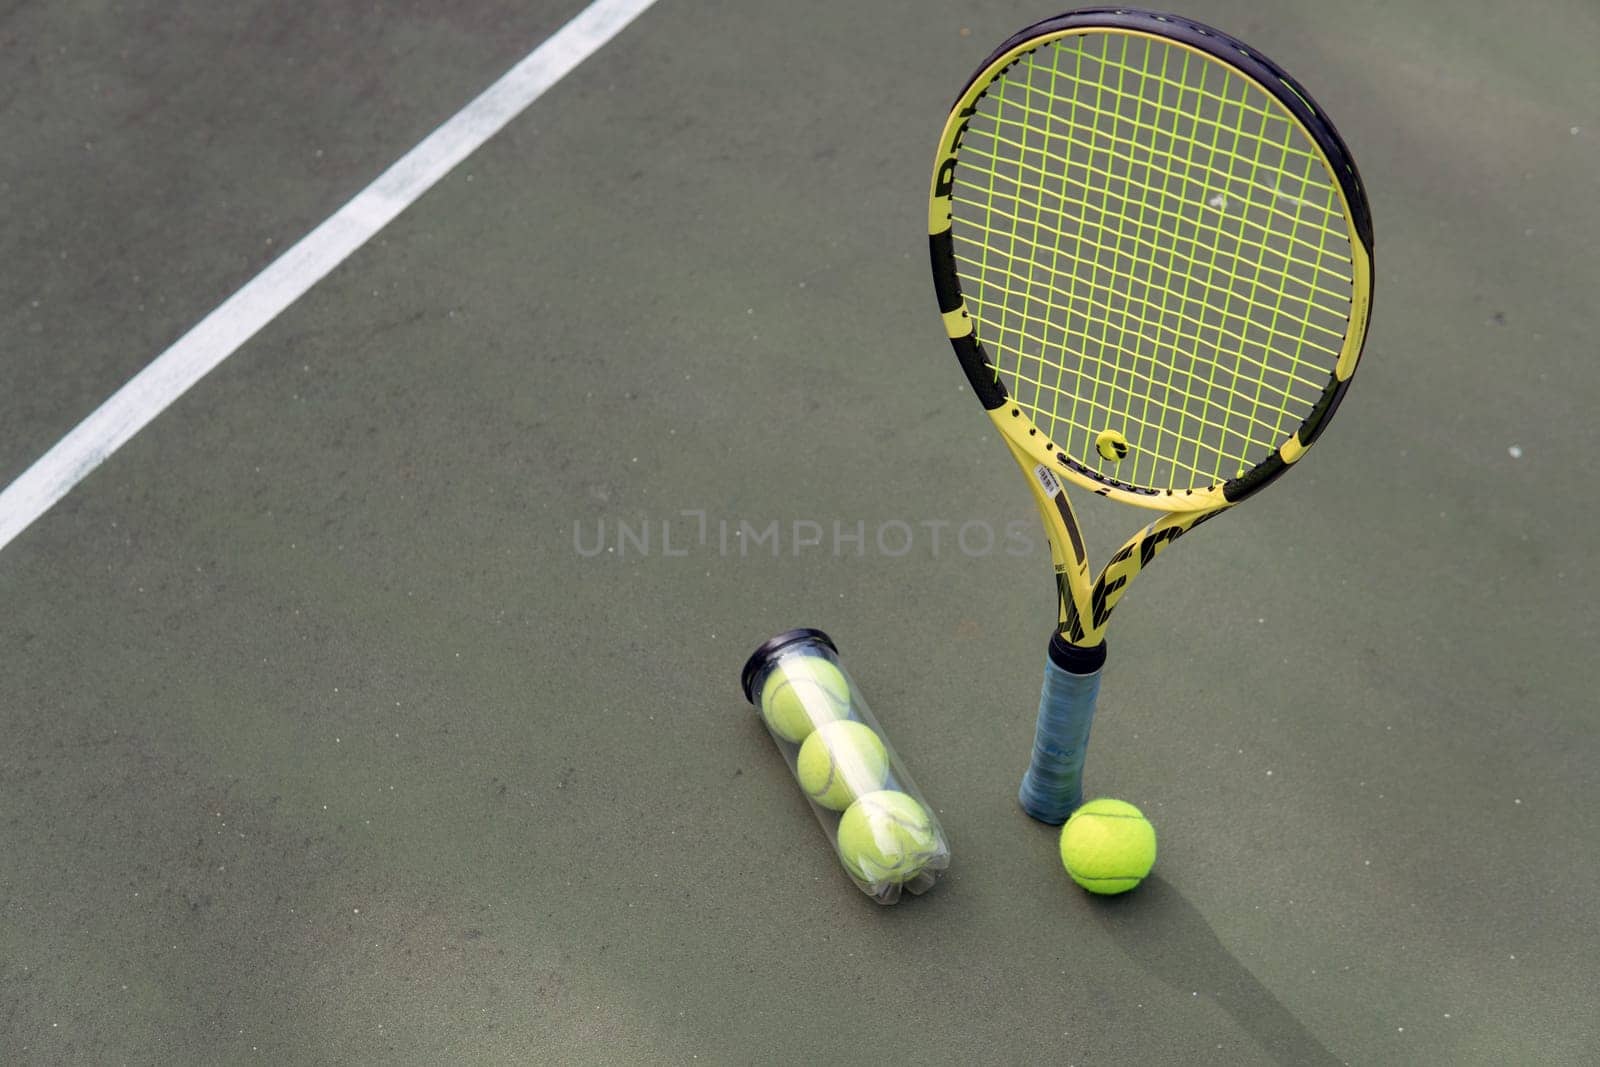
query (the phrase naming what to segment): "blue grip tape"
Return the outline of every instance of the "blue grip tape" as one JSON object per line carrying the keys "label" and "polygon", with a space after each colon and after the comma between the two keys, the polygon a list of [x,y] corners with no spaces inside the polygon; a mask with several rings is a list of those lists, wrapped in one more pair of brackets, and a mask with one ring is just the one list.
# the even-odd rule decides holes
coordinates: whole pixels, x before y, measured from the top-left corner
{"label": "blue grip tape", "polygon": [[1082,773],[1100,682],[1100,666],[1085,674],[1071,673],[1051,659],[1046,664],[1031,763],[1021,783],[1019,801],[1026,814],[1046,824],[1061,825],[1083,801]]}

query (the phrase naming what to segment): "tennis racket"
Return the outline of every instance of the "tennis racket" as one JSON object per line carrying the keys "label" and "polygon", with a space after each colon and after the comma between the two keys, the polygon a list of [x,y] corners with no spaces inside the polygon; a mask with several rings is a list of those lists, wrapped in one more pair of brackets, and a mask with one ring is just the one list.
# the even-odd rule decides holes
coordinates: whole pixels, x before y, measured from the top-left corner
{"label": "tennis racket", "polygon": [[[1046,19],[1010,37],[981,65],[950,110],[935,162],[928,218],[932,267],[943,321],[967,379],[1024,473],[1048,530],[1059,600],[1058,627],[1050,641],[1032,758],[1018,797],[1026,812],[1045,823],[1062,823],[1082,801],[1082,767],[1105,657],[1106,622],[1133,578],[1177,537],[1264,488],[1302,458],[1337,409],[1357,366],[1370,314],[1373,232],[1363,184],[1343,140],[1304,87],[1260,53],[1223,33],[1180,17],[1122,9],[1092,9]],[[1081,530],[1065,491],[1068,484],[1160,515],[1128,539],[1092,582]]]}

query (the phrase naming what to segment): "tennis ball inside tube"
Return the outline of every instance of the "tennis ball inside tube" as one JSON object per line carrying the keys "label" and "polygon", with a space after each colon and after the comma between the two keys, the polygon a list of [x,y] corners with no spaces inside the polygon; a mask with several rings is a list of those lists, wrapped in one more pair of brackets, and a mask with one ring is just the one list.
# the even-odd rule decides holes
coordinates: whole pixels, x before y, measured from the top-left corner
{"label": "tennis ball inside tube", "polygon": [[1062,828],[1060,839],[1060,855],[1067,872],[1078,885],[1092,893],[1111,896],[1137,887],[1152,868],[1156,857],[1156,836],[1152,825],[1135,805],[1111,798],[1099,798],[1079,807]]}
{"label": "tennis ball inside tube", "polygon": [[881,790],[886,783],[888,774],[888,758],[886,748],[876,733],[860,721],[839,720],[820,724],[804,741],[797,756],[796,773],[802,788],[818,804],[835,811],[843,811],[860,795]]}
{"label": "tennis ball inside tube", "polygon": [[799,656],[782,659],[769,674],[763,686],[760,702],[763,717],[773,732],[786,741],[797,743],[805,740],[820,723],[847,718],[850,701],[849,685],[841,671],[830,661],[819,656]]}
{"label": "tennis ball inside tube", "polygon": [[917,800],[903,792],[884,790],[865,794],[848,807],[841,818],[837,833],[837,842],[842,861],[851,874],[867,884],[901,884],[915,878],[942,848],[929,814]]}

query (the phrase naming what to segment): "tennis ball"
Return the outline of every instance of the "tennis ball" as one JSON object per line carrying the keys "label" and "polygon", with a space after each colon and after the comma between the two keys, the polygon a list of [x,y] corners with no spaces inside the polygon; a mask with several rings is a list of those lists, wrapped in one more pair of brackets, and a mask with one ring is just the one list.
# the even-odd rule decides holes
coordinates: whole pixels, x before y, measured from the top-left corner
{"label": "tennis ball", "polygon": [[1156,836],[1153,827],[1136,806],[1116,799],[1100,798],[1078,807],[1061,830],[1060,854],[1067,872],[1077,884],[1092,893],[1110,895],[1125,892],[1137,886],[1152,868],[1156,857]]}
{"label": "tennis ball", "polygon": [[848,807],[841,818],[837,832],[837,842],[842,862],[852,875],[869,884],[902,883],[913,879],[942,848],[930,815],[917,800],[902,792],[883,790],[865,794]]}
{"label": "tennis ball", "polygon": [[839,720],[820,724],[806,739],[799,750],[796,766],[797,777],[804,791],[820,805],[835,811],[846,809],[859,795],[881,790],[887,781],[888,759],[886,750],[878,735],[860,721]]}
{"label": "tennis ball", "polygon": [[828,660],[817,656],[784,658],[768,676],[763,686],[760,703],[763,715],[771,730],[784,740],[797,743],[807,739],[818,723],[847,718],[850,699],[849,685],[840,670]]}
{"label": "tennis ball", "polygon": [[1102,458],[1115,462],[1125,458],[1128,453],[1129,447],[1126,439],[1119,431],[1108,429],[1098,433],[1095,442],[1096,450]]}

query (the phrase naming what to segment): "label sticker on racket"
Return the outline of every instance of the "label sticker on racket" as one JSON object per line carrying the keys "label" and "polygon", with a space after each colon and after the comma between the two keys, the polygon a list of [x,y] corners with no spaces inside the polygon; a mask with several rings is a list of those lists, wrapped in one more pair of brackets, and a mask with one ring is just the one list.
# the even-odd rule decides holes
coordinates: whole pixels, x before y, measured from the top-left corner
{"label": "label sticker on racket", "polygon": [[1064,488],[1054,474],[1045,465],[1035,465],[1034,470],[1034,475],[1048,496],[1054,498],[1064,492]]}

